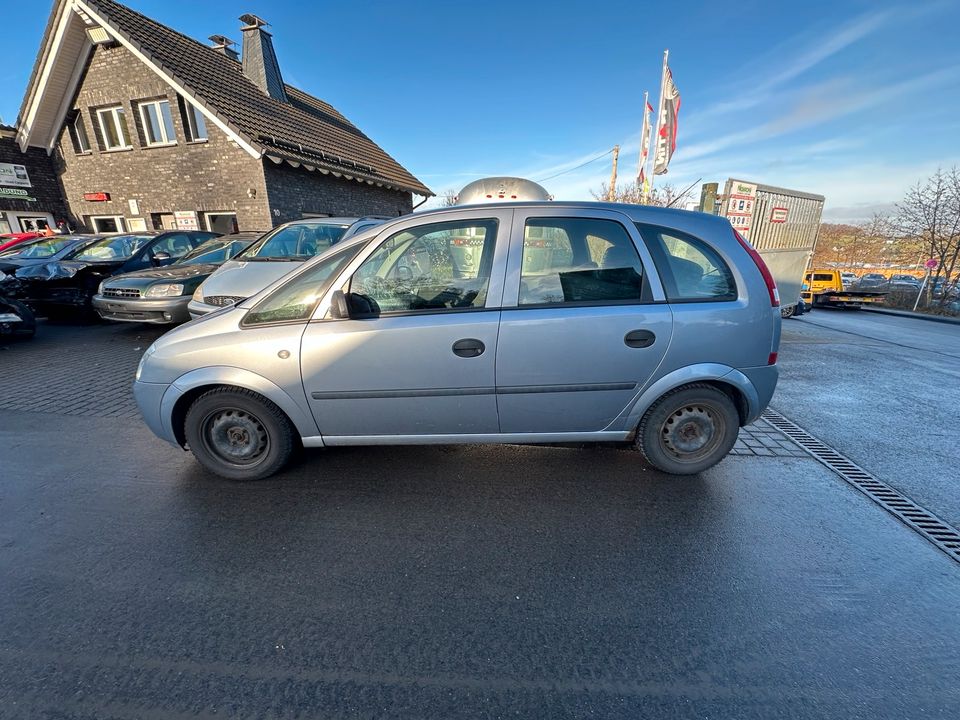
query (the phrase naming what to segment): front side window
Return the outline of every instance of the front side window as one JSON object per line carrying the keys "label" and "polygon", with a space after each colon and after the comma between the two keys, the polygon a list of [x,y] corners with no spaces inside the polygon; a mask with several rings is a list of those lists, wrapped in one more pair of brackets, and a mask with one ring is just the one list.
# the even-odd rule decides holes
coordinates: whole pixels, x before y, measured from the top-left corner
{"label": "front side window", "polygon": [[172,258],[179,258],[184,256],[194,247],[195,241],[187,235],[183,233],[175,233],[165,237],[154,244],[151,248],[150,252],[154,257],[159,253],[163,253]]}
{"label": "front side window", "polygon": [[497,220],[483,219],[428,224],[401,231],[391,236],[364,262],[351,279],[350,293],[364,298],[375,312],[428,311],[455,309],[481,308],[485,305],[496,238]]}
{"label": "front side window", "polygon": [[174,144],[177,143],[170,108],[169,100],[159,100],[138,103],[147,146]]}
{"label": "front side window", "polygon": [[253,307],[243,320],[244,325],[308,320],[338,272],[357,255],[364,243],[360,243],[345,248],[331,254],[275,290]]}
{"label": "front side window", "polygon": [[102,135],[105,150],[113,150],[128,149],[132,147],[126,121],[125,110],[120,106],[100,109],[96,112]]}
{"label": "front side window", "polygon": [[562,218],[529,218],[525,224],[519,300],[519,305],[534,305],[576,303],[640,302],[646,299],[642,263],[631,238],[623,225],[610,219]]}
{"label": "front side window", "polygon": [[266,236],[240,258],[245,261],[252,260],[303,260],[320,254],[340,240],[350,225],[343,224],[321,223],[297,223],[282,227]]}
{"label": "front side window", "polygon": [[736,283],[729,267],[719,254],[704,241],[682,232],[672,229],[638,224],[638,228],[657,260],[666,289],[667,296],[670,301],[693,302],[735,300],[738,296]]}

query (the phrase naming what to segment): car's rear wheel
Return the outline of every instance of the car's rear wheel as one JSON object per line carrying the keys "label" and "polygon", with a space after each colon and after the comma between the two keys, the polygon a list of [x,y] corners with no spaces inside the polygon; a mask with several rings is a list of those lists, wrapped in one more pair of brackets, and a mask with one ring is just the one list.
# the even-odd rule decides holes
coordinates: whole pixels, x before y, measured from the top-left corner
{"label": "car's rear wheel", "polygon": [[294,430],[288,418],[275,404],[257,393],[242,388],[216,388],[202,395],[190,406],[185,418],[184,432],[190,449],[200,464],[215,474],[234,480],[259,480],[278,472],[289,461],[295,446]]}
{"label": "car's rear wheel", "polygon": [[704,384],[692,384],[664,394],[647,412],[638,427],[635,443],[652,466],[669,474],[684,475],[699,473],[716,464],[728,454],[736,441],[739,431],[739,414],[731,398],[720,389]]}

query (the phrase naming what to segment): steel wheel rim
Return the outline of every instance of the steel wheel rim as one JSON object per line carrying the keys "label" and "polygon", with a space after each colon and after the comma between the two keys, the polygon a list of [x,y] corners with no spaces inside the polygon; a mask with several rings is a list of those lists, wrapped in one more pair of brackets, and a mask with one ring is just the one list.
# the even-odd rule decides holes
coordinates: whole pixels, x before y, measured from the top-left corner
{"label": "steel wheel rim", "polygon": [[263,423],[254,415],[246,411],[235,408],[224,408],[210,412],[204,419],[201,425],[201,438],[206,449],[220,460],[236,467],[249,467],[257,465],[265,459],[270,449],[270,437]]}
{"label": "steel wheel rim", "polygon": [[720,446],[725,430],[725,421],[715,407],[706,403],[690,403],[674,410],[661,425],[659,436],[660,444],[663,450],[679,462],[696,463],[709,456]]}

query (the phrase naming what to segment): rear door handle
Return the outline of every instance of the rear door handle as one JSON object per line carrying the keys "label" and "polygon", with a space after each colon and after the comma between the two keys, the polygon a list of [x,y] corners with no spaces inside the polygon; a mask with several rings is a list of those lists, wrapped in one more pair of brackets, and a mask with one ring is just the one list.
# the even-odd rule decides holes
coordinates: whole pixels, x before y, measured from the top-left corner
{"label": "rear door handle", "polygon": [[635,330],[627,333],[624,338],[624,342],[628,347],[635,348],[644,348],[649,347],[654,344],[656,337],[653,332],[646,330]]}
{"label": "rear door handle", "polygon": [[469,358],[478,357],[484,352],[485,348],[484,343],[476,339],[468,338],[456,341],[452,346],[452,350],[454,354],[460,357]]}

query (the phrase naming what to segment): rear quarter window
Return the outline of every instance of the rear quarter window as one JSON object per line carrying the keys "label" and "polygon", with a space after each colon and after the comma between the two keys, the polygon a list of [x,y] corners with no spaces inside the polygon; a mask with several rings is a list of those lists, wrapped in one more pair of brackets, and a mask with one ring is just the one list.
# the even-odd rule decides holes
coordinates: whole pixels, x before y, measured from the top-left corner
{"label": "rear quarter window", "polygon": [[674,302],[710,302],[731,301],[737,299],[738,293],[734,276],[725,260],[704,240],[674,229],[637,223],[637,227],[653,255],[669,301]]}

